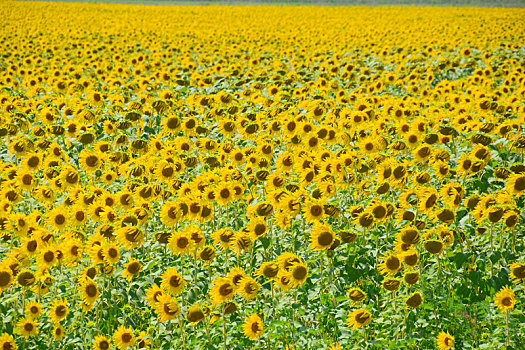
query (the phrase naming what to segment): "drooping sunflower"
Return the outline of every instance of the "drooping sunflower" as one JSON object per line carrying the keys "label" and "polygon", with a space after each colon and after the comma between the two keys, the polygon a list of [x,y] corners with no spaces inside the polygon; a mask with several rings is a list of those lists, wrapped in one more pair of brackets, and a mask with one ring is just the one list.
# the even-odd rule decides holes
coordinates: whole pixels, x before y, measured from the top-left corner
{"label": "drooping sunflower", "polygon": [[132,328],[127,328],[122,325],[120,325],[114,334],[113,337],[114,342],[118,349],[126,349],[135,345],[135,338],[131,329]]}
{"label": "drooping sunflower", "polygon": [[408,296],[405,302],[406,306],[410,308],[415,308],[419,306],[420,306],[423,301],[423,298],[420,292],[415,292]]}
{"label": "drooping sunflower", "polygon": [[349,327],[352,327],[353,330],[367,325],[371,322],[372,318],[370,312],[364,309],[357,309],[350,314],[346,322]]}
{"label": "drooping sunflower", "polygon": [[438,345],[439,350],[447,350],[451,349],[454,345],[454,337],[447,332],[441,331],[438,335],[436,339],[437,347]]}
{"label": "drooping sunflower", "polygon": [[181,275],[177,272],[176,268],[168,268],[162,277],[162,282],[161,286],[165,291],[174,296],[179,295],[186,286],[186,282]]}
{"label": "drooping sunflower", "polygon": [[205,315],[205,309],[201,307],[198,303],[195,303],[187,310],[186,315],[186,320],[193,324],[197,324],[202,320],[204,319]]}
{"label": "drooping sunflower", "polygon": [[2,264],[0,264],[0,296],[2,292],[3,291],[7,289],[8,289],[11,284],[13,280],[13,273],[9,266],[5,266]]}
{"label": "drooping sunflower", "polygon": [[264,331],[264,324],[260,317],[255,313],[254,313],[247,317],[243,325],[243,330],[245,337],[249,338],[250,340],[254,340],[261,336]]}
{"label": "drooping sunflower", "polygon": [[18,321],[16,324],[15,331],[18,334],[27,339],[27,338],[35,336],[39,333],[38,322],[34,321],[30,316],[26,316]]}
{"label": "drooping sunflower", "polygon": [[497,292],[494,298],[494,303],[497,309],[503,313],[507,312],[513,309],[516,303],[515,294],[513,290],[509,287],[505,286]]}
{"label": "drooping sunflower", "polygon": [[350,300],[354,303],[358,302],[362,302],[366,297],[366,293],[359,288],[353,288],[349,290],[348,290],[347,294]]}
{"label": "drooping sunflower", "polygon": [[65,299],[55,299],[53,302],[49,311],[49,316],[54,324],[58,323],[67,317],[68,312],[69,314],[69,309],[67,305],[67,303]]}

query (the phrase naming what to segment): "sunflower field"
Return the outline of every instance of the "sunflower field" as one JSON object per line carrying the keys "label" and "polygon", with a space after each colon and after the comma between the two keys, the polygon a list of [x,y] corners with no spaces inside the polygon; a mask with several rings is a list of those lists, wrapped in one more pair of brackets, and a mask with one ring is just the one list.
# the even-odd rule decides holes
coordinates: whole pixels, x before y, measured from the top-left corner
{"label": "sunflower field", "polygon": [[57,349],[525,349],[525,9],[506,8],[243,6],[169,6],[1,1],[0,6],[0,346],[0,350]]}

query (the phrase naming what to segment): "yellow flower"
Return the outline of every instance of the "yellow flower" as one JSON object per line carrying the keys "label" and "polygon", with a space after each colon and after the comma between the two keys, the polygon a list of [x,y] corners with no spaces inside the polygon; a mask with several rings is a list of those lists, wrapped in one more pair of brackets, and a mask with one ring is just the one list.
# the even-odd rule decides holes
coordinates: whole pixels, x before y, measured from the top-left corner
{"label": "yellow flower", "polygon": [[336,240],[336,236],[332,229],[329,225],[316,222],[313,227],[311,232],[310,241],[310,246],[315,250],[328,250]]}
{"label": "yellow flower", "polygon": [[18,349],[18,348],[14,340],[13,336],[7,333],[4,333],[0,335],[0,349],[9,350],[14,350]]}
{"label": "yellow flower", "polygon": [[378,268],[381,274],[387,276],[394,275],[402,269],[402,267],[401,260],[391,251],[387,253],[384,253],[382,257],[379,259],[383,261],[378,267]]}
{"label": "yellow flower", "polygon": [[69,310],[65,299],[57,299],[55,300],[54,300],[51,306],[49,313],[51,315],[49,315],[53,323],[58,323],[67,317]]}
{"label": "yellow flower", "polygon": [[32,318],[35,319],[39,318],[41,314],[42,310],[42,305],[39,303],[35,301],[32,301],[28,303],[25,308],[25,313]]}
{"label": "yellow flower", "polygon": [[56,324],[53,329],[53,338],[56,340],[60,340],[64,338],[65,336],[65,331],[63,327],[59,324]]}
{"label": "yellow flower", "polygon": [[135,345],[135,338],[132,332],[131,328],[127,328],[122,325],[120,325],[114,334],[113,337],[114,342],[118,349],[126,349]]}
{"label": "yellow flower", "polygon": [[195,303],[187,310],[186,315],[186,319],[193,324],[196,324],[203,320],[205,316],[205,310],[197,303]]}
{"label": "yellow flower", "polygon": [[514,263],[509,265],[510,269],[510,277],[513,281],[517,283],[521,280],[525,280],[525,264],[523,263]]}
{"label": "yellow flower", "polygon": [[213,304],[219,304],[223,302],[232,298],[234,294],[235,290],[235,286],[229,278],[221,277],[216,277],[210,291],[211,300]]}
{"label": "yellow flower", "polygon": [[436,341],[437,345],[440,350],[448,350],[452,348],[454,344],[454,337],[452,336],[447,332],[441,331],[438,335],[436,339]]}
{"label": "yellow flower", "polygon": [[38,322],[34,321],[31,317],[28,316],[21,319],[16,323],[15,332],[25,338],[36,336],[39,332],[38,326],[39,326]]}
{"label": "yellow flower", "polygon": [[91,278],[87,277],[83,278],[80,284],[80,288],[83,302],[90,305],[93,305],[99,295],[99,291],[96,283]]}
{"label": "yellow flower", "polygon": [[128,281],[132,281],[133,277],[140,273],[142,269],[142,264],[137,260],[133,258],[128,258],[128,262],[124,265],[124,269],[122,272],[122,276],[128,280]]}
{"label": "yellow flower", "polygon": [[237,293],[238,293],[243,296],[246,300],[250,300],[254,299],[257,295],[257,293],[260,288],[260,284],[253,279],[252,277],[248,276],[243,276],[240,280],[237,289]]}
{"label": "yellow flower", "polygon": [[107,337],[99,335],[97,336],[95,336],[95,341],[93,344],[93,350],[109,350],[111,345],[110,341]]}
{"label": "yellow flower", "polygon": [[168,295],[164,295],[159,297],[159,302],[155,304],[155,310],[157,314],[158,318],[160,322],[171,320],[177,316],[180,312],[180,308],[176,299]]}
{"label": "yellow flower", "polygon": [[498,310],[504,313],[509,311],[513,309],[516,303],[515,294],[513,290],[509,287],[505,286],[497,292],[494,298],[494,304]]}
{"label": "yellow flower", "polygon": [[161,287],[165,290],[170,294],[174,296],[179,295],[185,287],[186,283],[182,276],[177,272],[176,268],[170,268],[162,275],[162,282]]}
{"label": "yellow flower", "polygon": [[254,340],[261,336],[264,331],[264,324],[260,317],[255,313],[254,313],[247,317],[243,325],[243,330],[245,337]]}
{"label": "yellow flower", "polygon": [[361,327],[368,325],[371,321],[372,318],[370,312],[364,309],[357,309],[351,313],[347,319],[347,325],[353,329],[354,330]]}

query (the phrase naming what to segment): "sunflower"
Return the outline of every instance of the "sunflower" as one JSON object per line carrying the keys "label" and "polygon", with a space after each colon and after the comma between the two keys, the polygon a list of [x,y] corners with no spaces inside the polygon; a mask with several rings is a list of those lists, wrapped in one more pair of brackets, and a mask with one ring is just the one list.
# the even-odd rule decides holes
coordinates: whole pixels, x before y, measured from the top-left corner
{"label": "sunflower", "polygon": [[216,254],[215,248],[211,245],[207,245],[200,249],[198,253],[198,258],[204,262],[206,264],[210,264],[213,260],[215,258]]}
{"label": "sunflower", "polygon": [[443,242],[439,239],[430,239],[425,241],[423,245],[424,245],[425,250],[434,255],[440,255],[443,250],[444,246]]}
{"label": "sunflower", "polygon": [[525,280],[525,264],[523,263],[514,263],[509,265],[510,269],[510,277],[514,282],[518,283],[522,280]]}
{"label": "sunflower", "polygon": [[65,336],[65,331],[63,327],[59,324],[56,324],[53,329],[53,338],[56,340],[60,340],[64,338]]}
{"label": "sunflower", "polygon": [[176,299],[168,295],[164,295],[159,298],[159,302],[155,304],[155,310],[157,314],[158,318],[160,322],[171,320],[175,318],[180,312],[180,308]]}
{"label": "sunflower", "polygon": [[351,313],[347,319],[346,324],[354,330],[361,327],[368,325],[371,321],[372,318],[370,312],[364,309],[357,309]]}
{"label": "sunflower", "polygon": [[136,276],[142,269],[142,264],[137,260],[133,258],[128,258],[128,263],[125,264],[121,275],[129,281],[131,281],[135,275]]}
{"label": "sunflower", "polygon": [[171,115],[166,117],[162,118],[162,130],[164,134],[172,136],[177,135],[181,129],[182,125],[182,123],[179,117],[175,115]]}
{"label": "sunflower", "polygon": [[510,288],[506,286],[505,286],[497,292],[494,298],[494,303],[496,307],[499,310],[504,313],[509,311],[513,309],[516,302],[515,295],[514,291]]}
{"label": "sunflower", "polygon": [[154,284],[146,290],[146,300],[151,307],[155,307],[160,301],[160,298],[165,295],[165,292],[156,284]]}
{"label": "sunflower", "polygon": [[250,300],[254,299],[257,295],[257,293],[260,288],[261,287],[259,283],[255,281],[252,277],[248,276],[243,276],[239,282],[239,283],[236,289],[237,293],[244,297],[246,300]]}
{"label": "sunflower", "polygon": [[308,270],[307,265],[301,262],[293,262],[291,267],[290,268],[289,274],[290,282],[291,286],[296,287],[303,284],[306,280],[308,276]]}
{"label": "sunflower", "polygon": [[382,281],[382,287],[387,290],[392,292],[398,290],[401,285],[401,281],[399,279],[395,278],[388,278]]}
{"label": "sunflower", "polygon": [[303,210],[304,212],[304,219],[309,223],[316,222],[322,219],[323,219],[325,213],[324,208],[324,201],[320,200],[316,200],[314,199],[306,202]]}
{"label": "sunflower", "polygon": [[397,255],[396,255],[391,251],[388,252],[383,254],[383,256],[379,259],[383,261],[378,267],[379,270],[382,275],[388,275],[386,276],[394,275],[402,269],[402,265],[400,260]]}
{"label": "sunflower", "polygon": [[525,174],[521,173],[522,174],[514,174],[509,177],[507,181],[506,187],[509,192],[517,196],[520,196],[525,195]]}
{"label": "sunflower", "polygon": [[14,340],[13,336],[7,333],[4,333],[0,335],[0,349],[5,350],[15,350],[18,348]]}
{"label": "sunflower", "polygon": [[423,298],[420,292],[415,292],[408,296],[405,302],[406,306],[410,308],[415,308],[419,306],[420,306],[423,301]]}
{"label": "sunflower", "polygon": [[272,261],[268,262],[263,262],[259,269],[256,270],[256,274],[259,276],[263,276],[267,279],[271,279],[275,278],[278,274],[279,270],[279,265],[276,263]]}
{"label": "sunflower", "polygon": [[107,243],[103,248],[103,252],[104,262],[108,264],[114,265],[118,263],[120,259],[120,253],[119,246],[115,243]]}
{"label": "sunflower", "polygon": [[182,276],[177,272],[176,268],[169,268],[162,276],[162,282],[161,287],[171,295],[175,296],[180,294],[185,287],[186,283]]}
{"label": "sunflower", "polygon": [[187,321],[195,325],[205,318],[205,311],[198,303],[194,303],[187,311],[186,313],[186,317]]}
{"label": "sunflower", "polygon": [[8,289],[11,284],[13,280],[13,273],[11,269],[7,266],[0,264],[0,296],[2,292],[3,291],[7,289]]}
{"label": "sunflower", "polygon": [[414,226],[407,226],[399,231],[397,235],[397,238],[402,242],[406,244],[413,245],[418,243],[420,239],[420,235],[418,229]]}
{"label": "sunflower", "polygon": [[17,282],[23,287],[29,287],[36,283],[36,277],[34,273],[28,270],[24,270],[24,271],[19,272],[17,276]]}
{"label": "sunflower", "polygon": [[254,340],[261,336],[264,331],[264,324],[260,317],[255,313],[253,313],[248,317],[247,317],[243,325],[243,332],[246,338],[250,338],[248,339]]}
{"label": "sunflower", "polygon": [[58,230],[59,231],[64,231],[66,228],[68,224],[68,216],[67,211],[63,209],[60,207],[55,207],[55,208],[51,210],[46,214],[47,224],[54,229]]}
{"label": "sunflower", "polygon": [[69,311],[66,300],[64,299],[55,299],[53,302],[49,311],[49,315],[53,323],[56,324],[66,318]]}
{"label": "sunflower", "polygon": [[439,350],[447,350],[451,349],[454,345],[454,337],[447,332],[441,331],[438,335],[436,339],[437,347],[438,345]]}
{"label": "sunflower", "polygon": [[245,270],[239,267],[233,267],[229,272],[226,277],[226,278],[230,279],[235,287],[237,289],[240,285],[241,280],[245,277],[248,277],[245,272]]}
{"label": "sunflower", "polygon": [[39,324],[30,317],[26,316],[18,321],[16,324],[15,331],[18,334],[27,339],[27,338],[35,336],[39,333],[39,329],[38,328]]}
{"label": "sunflower", "polygon": [[144,242],[144,235],[142,231],[138,227],[134,226],[125,226],[118,229],[115,233],[117,237],[118,242],[127,249],[132,249],[136,247],[142,246]]}
{"label": "sunflower", "polygon": [[194,250],[195,242],[191,238],[191,234],[189,230],[180,230],[172,233],[169,242],[169,246],[174,254],[181,255],[192,252]]}
{"label": "sunflower", "polygon": [[232,298],[235,291],[235,287],[231,279],[223,277],[216,277],[212,286],[210,289],[210,295],[212,299],[212,304],[219,304],[223,302]]}
{"label": "sunflower", "polygon": [[267,225],[264,217],[256,217],[251,219],[249,223],[247,228],[250,234],[252,240],[254,241],[259,238],[264,236],[268,230],[268,226]]}
{"label": "sunflower", "polygon": [[25,313],[33,319],[35,319],[39,318],[42,312],[42,306],[39,302],[33,301],[32,301],[28,303],[25,308]]}
{"label": "sunflower", "polygon": [[349,290],[348,290],[347,294],[350,300],[354,303],[358,302],[362,302],[366,297],[366,293],[359,288],[353,288]]}
{"label": "sunflower", "polygon": [[151,345],[151,340],[147,333],[143,331],[142,330],[138,336],[137,335],[136,341],[136,345],[138,349],[150,349]]}
{"label": "sunflower", "polygon": [[114,342],[118,349],[126,349],[135,345],[135,338],[132,332],[131,328],[127,328],[122,325],[120,325],[115,333],[114,332],[113,338]]}
{"label": "sunflower", "polygon": [[110,341],[107,337],[100,335],[96,336],[95,335],[95,340],[93,344],[93,350],[109,350],[111,345]]}
{"label": "sunflower", "polygon": [[336,235],[328,224],[323,224],[316,222],[313,227],[311,232],[310,239],[310,246],[315,250],[328,250],[332,245],[336,239]]}
{"label": "sunflower", "polygon": [[90,305],[93,305],[99,295],[99,290],[95,281],[94,281],[90,278],[86,276],[87,277],[83,278],[80,284],[82,297],[83,302]]}
{"label": "sunflower", "polygon": [[228,183],[224,182],[222,183],[216,187],[215,192],[215,199],[219,205],[226,206],[234,200],[234,194],[235,192],[231,186],[231,183]]}

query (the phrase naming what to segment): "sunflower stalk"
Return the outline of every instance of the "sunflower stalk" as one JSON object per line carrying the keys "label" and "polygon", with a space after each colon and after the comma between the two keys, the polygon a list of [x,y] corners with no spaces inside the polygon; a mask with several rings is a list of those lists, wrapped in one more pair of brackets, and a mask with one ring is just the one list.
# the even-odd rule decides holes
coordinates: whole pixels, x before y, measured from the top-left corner
{"label": "sunflower stalk", "polygon": [[509,310],[506,310],[505,314],[506,332],[506,345],[507,347],[510,346],[509,329]]}

